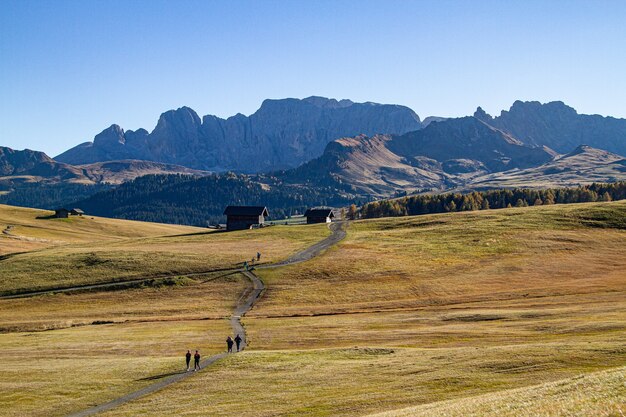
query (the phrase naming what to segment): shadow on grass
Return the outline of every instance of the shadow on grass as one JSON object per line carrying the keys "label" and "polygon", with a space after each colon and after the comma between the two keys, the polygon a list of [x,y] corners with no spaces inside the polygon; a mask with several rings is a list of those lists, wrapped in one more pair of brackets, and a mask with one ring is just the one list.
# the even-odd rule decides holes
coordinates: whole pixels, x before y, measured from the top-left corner
{"label": "shadow on grass", "polygon": [[138,379],[137,381],[147,381],[156,380],[164,378],[171,376],[182,374],[186,373],[186,371],[176,371],[178,372],[174,372],[156,375]]}

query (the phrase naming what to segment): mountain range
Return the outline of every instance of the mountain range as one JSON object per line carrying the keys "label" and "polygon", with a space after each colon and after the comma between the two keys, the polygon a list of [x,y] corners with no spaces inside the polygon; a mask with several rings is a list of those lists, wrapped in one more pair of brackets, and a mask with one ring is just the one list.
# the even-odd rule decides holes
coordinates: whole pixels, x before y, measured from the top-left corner
{"label": "mountain range", "polygon": [[113,125],[96,135],[93,142],[86,142],[59,155],[54,159],[71,164],[83,164],[122,159],[136,159],[181,165],[191,168],[218,172],[233,171],[248,173],[262,172],[295,167],[322,154],[326,145],[334,139],[361,134],[391,133],[400,134],[422,128],[419,118],[409,107],[371,103],[355,103],[349,100],[337,100],[318,97],[302,99],[265,100],[257,111],[248,117],[240,114],[224,119],[210,115],[200,118],[194,110],[184,107],[163,113],[151,133],[143,129],[124,131],[119,125]]}
{"label": "mountain range", "polygon": [[[510,109],[493,118],[479,107],[473,116],[457,118],[428,117],[422,121],[409,107],[310,97],[305,99],[265,100],[258,111],[248,117],[240,114],[227,119],[205,116],[201,119],[194,111],[186,107],[163,113],[153,131],[125,131],[117,125],[109,127],[88,142],[71,149],[53,159],[40,152],[0,148],[0,195],[0,202],[38,206],[77,201],[97,214],[144,219],[202,224],[203,219],[221,216],[220,207],[229,203],[266,204],[268,200],[282,213],[317,204],[340,205],[411,193],[520,187],[540,188],[625,180],[626,171],[626,120],[594,115],[581,115],[561,102],[542,103],[516,101]],[[170,180],[162,174],[185,174]],[[155,217],[151,210],[169,214]],[[188,197],[181,194],[182,190],[192,193]],[[118,191],[110,188],[122,183]],[[144,180],[138,177],[154,174]]]}

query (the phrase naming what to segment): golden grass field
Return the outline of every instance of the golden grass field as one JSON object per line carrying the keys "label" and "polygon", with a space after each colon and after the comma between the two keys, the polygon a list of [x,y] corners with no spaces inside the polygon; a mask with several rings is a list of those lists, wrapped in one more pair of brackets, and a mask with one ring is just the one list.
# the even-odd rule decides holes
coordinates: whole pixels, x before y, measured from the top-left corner
{"label": "golden grass field", "polygon": [[28,248],[24,242],[37,244],[36,250],[5,256],[0,271],[0,292],[6,293],[109,282],[176,274],[181,275],[235,267],[237,263],[250,258],[260,251],[263,255],[262,261],[271,262],[286,258],[290,254],[319,240],[330,233],[324,227],[303,228],[299,226],[288,228],[283,227],[255,230],[248,233],[216,233],[205,229],[83,216],[66,219],[36,219],[40,215],[51,214],[42,211],[0,206],[0,228],[4,229],[3,224],[12,225],[11,236],[0,235],[0,248],[0,253],[21,252]]}
{"label": "golden grass field", "polygon": [[[102,414],[106,416],[218,416],[363,416],[379,413],[383,416],[579,415],[620,416],[626,413],[624,380],[626,357],[626,201],[494,210],[351,222],[346,240],[311,261],[286,267],[258,270],[268,289],[243,321],[251,342],[248,351],[223,359],[197,375]],[[180,279],[172,285],[0,301],[0,348],[10,354],[0,367],[0,398],[9,398],[0,415],[61,415],[119,395],[147,382],[140,379],[172,371],[180,365],[180,342],[199,345],[206,353],[218,350],[228,329],[227,317],[246,283],[237,274],[219,278],[203,283],[203,275]],[[162,257],[214,248],[215,266],[237,262],[232,252],[258,238],[277,251],[271,259],[279,259],[324,237],[329,232],[322,226],[290,226],[234,233],[167,237],[150,236],[115,238],[98,243],[99,250],[116,258],[119,247],[155,255],[153,274],[173,270]],[[1,260],[0,267],[10,259],[14,271],[38,270],[38,252],[52,259],[54,247]],[[42,351],[44,356],[31,364],[21,358],[24,351]],[[58,247],[73,253],[90,246],[72,242]],[[44,273],[31,283],[36,288],[48,286]],[[98,271],[95,276],[68,282],[93,282],[103,279]],[[71,371],[73,353],[79,360],[79,369]],[[75,257],[63,257],[75,268]],[[95,321],[113,321],[105,325],[91,325]],[[186,265],[200,268],[192,258]],[[14,282],[4,288],[22,288]]]}
{"label": "golden grass field", "polygon": [[[161,375],[181,370],[186,349],[199,349],[204,356],[223,350],[225,337],[231,332],[228,319],[247,284],[242,275],[225,272],[203,274],[185,277],[183,271],[193,272],[216,268],[235,268],[234,264],[252,257],[259,249],[269,261],[280,260],[328,235],[329,231],[324,226],[309,228],[279,228],[231,233],[215,233],[197,228],[88,217],[64,219],[36,219],[50,213],[0,205],[0,229],[13,224],[9,236],[0,234],[0,247],[4,254],[26,251],[0,260],[0,288],[33,290],[66,285],[115,281],[125,277],[174,274],[171,280],[149,282],[123,291],[100,291],[46,295],[29,298],[0,300],[0,349],[3,353],[0,369],[0,416],[63,415],[118,396],[151,383]],[[108,262],[83,263],[84,255],[93,253]],[[30,252],[24,242],[37,244]]]}

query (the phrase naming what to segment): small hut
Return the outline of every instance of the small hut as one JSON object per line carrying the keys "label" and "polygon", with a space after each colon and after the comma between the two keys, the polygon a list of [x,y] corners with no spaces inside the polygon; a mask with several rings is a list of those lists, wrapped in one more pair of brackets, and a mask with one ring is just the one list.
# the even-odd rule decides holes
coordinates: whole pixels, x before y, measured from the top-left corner
{"label": "small hut", "polygon": [[74,208],[69,211],[70,215],[76,215],[80,216],[84,215],[84,211],[78,208]]}
{"label": "small hut", "polygon": [[318,209],[309,209],[305,212],[304,216],[305,216],[307,220],[307,224],[324,223],[328,223],[332,222],[332,221],[335,216],[332,209],[320,208]]}
{"label": "small hut", "polygon": [[264,223],[265,217],[269,216],[269,212],[265,206],[228,206],[223,213],[227,216],[227,221],[226,228],[228,231],[249,229],[255,227],[261,227]]}
{"label": "small hut", "polygon": [[70,211],[64,208],[59,208],[55,210],[55,213],[54,217],[59,218],[68,218]]}

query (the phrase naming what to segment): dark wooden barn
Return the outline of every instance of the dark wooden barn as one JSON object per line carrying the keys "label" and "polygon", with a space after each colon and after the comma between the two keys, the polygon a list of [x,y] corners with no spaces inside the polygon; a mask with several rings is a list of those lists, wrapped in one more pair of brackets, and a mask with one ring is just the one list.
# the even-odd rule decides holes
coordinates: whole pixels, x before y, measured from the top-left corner
{"label": "dark wooden barn", "polygon": [[304,215],[307,220],[307,224],[322,223],[330,223],[335,216],[332,209],[308,209]]}
{"label": "dark wooden barn", "polygon": [[60,208],[55,210],[55,216],[53,217],[60,218],[68,218],[70,211],[64,208]]}
{"label": "dark wooden barn", "polygon": [[270,215],[266,207],[262,206],[228,206],[223,213],[227,216],[227,222],[226,229],[230,231],[233,230],[240,230],[249,229],[253,227],[258,227],[263,225],[266,217]]}

